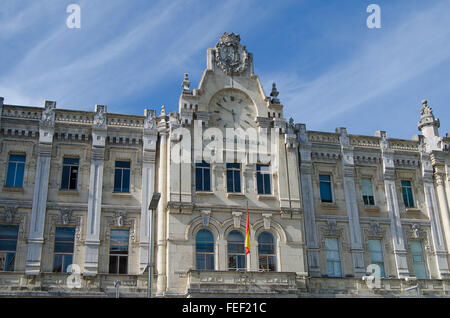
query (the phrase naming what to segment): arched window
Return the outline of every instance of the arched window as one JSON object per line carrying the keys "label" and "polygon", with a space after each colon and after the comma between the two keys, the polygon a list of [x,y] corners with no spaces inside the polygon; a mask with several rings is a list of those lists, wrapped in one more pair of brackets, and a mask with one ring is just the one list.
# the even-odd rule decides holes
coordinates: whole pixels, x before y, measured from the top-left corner
{"label": "arched window", "polygon": [[276,264],[275,245],[275,241],[274,237],[271,233],[267,232],[262,232],[258,237],[258,245],[259,267],[260,270],[269,271],[276,271]]}
{"label": "arched window", "polygon": [[197,232],[196,237],[196,270],[214,270],[214,237],[210,230],[202,229]]}
{"label": "arched window", "polygon": [[228,270],[242,270],[246,268],[246,262],[244,242],[244,236],[240,231],[234,230],[229,233],[227,238],[228,244],[227,243],[228,253]]}

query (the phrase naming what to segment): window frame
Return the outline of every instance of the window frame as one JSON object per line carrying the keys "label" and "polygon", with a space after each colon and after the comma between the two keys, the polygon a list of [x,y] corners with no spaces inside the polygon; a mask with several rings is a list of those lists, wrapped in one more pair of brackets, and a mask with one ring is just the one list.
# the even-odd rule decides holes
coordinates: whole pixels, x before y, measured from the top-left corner
{"label": "window frame", "polygon": [[[331,173],[327,172],[323,173],[318,173],[319,189],[320,199],[321,203],[335,203],[334,197],[333,182],[333,178]],[[321,186],[322,182],[329,185],[330,189],[331,200],[330,201],[322,199],[322,188]],[[321,176],[327,176],[329,177],[329,181],[327,181],[321,180]]]}
{"label": "window frame", "polygon": [[[60,190],[64,190],[69,191],[78,189],[78,175],[80,170],[79,169],[80,165],[79,158],[67,156],[68,157],[63,157],[63,161],[61,175],[61,179]],[[67,185],[67,188],[63,187],[64,181],[64,168],[68,166],[69,170]],[[77,167],[76,168],[75,179],[75,187],[73,188],[70,186],[72,185],[71,180],[72,182],[73,168]],[[63,162],[67,159],[78,160],[77,164],[65,163]]]}
{"label": "window frame", "polygon": [[[382,239],[378,238],[369,238],[367,242],[368,244],[368,249],[370,261],[370,264],[375,264],[379,266],[380,266],[380,274],[381,278],[387,277],[386,272],[385,265],[385,261],[383,247],[383,243]],[[380,249],[379,251],[371,249],[371,246],[370,242],[372,241],[377,241],[379,244]],[[374,261],[372,252],[375,253],[380,253],[381,255],[381,261]]]}
{"label": "window frame", "polygon": [[[270,164],[264,164],[258,163],[260,164],[256,164],[256,175],[257,193],[260,195],[271,195],[272,193],[272,175],[270,172]],[[261,193],[260,190],[260,179],[262,183],[262,187],[263,191]],[[267,171],[263,171],[262,172],[261,167],[267,167]],[[266,182],[268,182],[268,192],[266,188],[266,186]]]}
{"label": "window frame", "polygon": [[[114,176],[113,185],[113,192],[116,193],[130,193],[131,191],[131,160],[115,160]],[[128,189],[125,189],[124,184],[124,172],[128,170]],[[116,179],[117,175],[117,171],[120,171],[120,179],[121,177],[120,184],[120,188],[116,188],[116,184],[117,180]],[[128,163],[130,167],[118,167],[117,164],[120,163]]]}
{"label": "window frame", "polygon": [[[374,185],[371,177],[367,177],[363,176],[362,178],[361,176],[361,194],[364,205],[364,206],[368,207],[372,207],[376,206],[376,200],[375,196]],[[369,196],[365,195],[363,189],[364,191],[363,179],[369,180],[370,184],[371,191],[371,195]],[[370,200],[369,198],[368,200],[369,202],[367,203],[366,204],[365,197],[366,196],[370,198],[371,196],[374,204],[370,204]]]}
{"label": "window frame", "polygon": [[[247,268],[247,263],[245,251],[245,237],[243,233],[241,231],[237,230],[231,230],[227,235],[227,261],[227,271],[245,271]],[[236,232],[240,234],[242,238],[242,242],[235,242],[231,241],[233,245],[243,245],[238,248],[242,250],[242,252],[230,252],[230,241],[229,239],[230,235],[234,232]],[[235,261],[236,268],[230,267],[230,262],[231,258],[235,258],[234,263]],[[241,259],[243,262],[243,266],[239,266],[241,262]]]}
{"label": "window frame", "polygon": [[[268,231],[263,231],[257,235],[258,239],[257,237],[258,247],[258,268],[260,271],[277,272],[277,263],[276,238],[274,234]],[[272,247],[273,253],[261,253],[261,247],[265,245],[272,245]],[[260,237],[264,234],[268,234],[270,235],[272,239],[272,243],[261,242]],[[262,264],[261,263],[261,258],[265,258],[267,267],[270,267],[269,263],[269,259],[272,259],[273,269],[267,268]]]}
{"label": "window frame", "polygon": [[[210,192],[211,190],[211,164],[203,160],[200,162],[195,162],[195,187],[196,191],[200,192],[204,191],[205,192]],[[201,180],[198,180],[198,178],[197,171],[201,171]],[[205,180],[208,180],[208,184],[205,183]],[[199,188],[199,181],[201,181],[200,186]]]}
{"label": "window frame", "polygon": [[[429,277],[429,272],[427,267],[427,263],[423,242],[420,240],[411,240],[409,243],[410,253],[411,255],[412,265],[414,272],[414,276],[418,279],[428,279]],[[415,261],[415,256],[418,256],[418,254],[414,254],[412,246],[411,246],[413,243],[418,245],[420,247],[420,251],[421,253],[420,255],[424,261],[418,262]],[[417,274],[416,266],[417,264],[422,265],[425,273],[425,277],[418,277]]]}
{"label": "window frame", "polygon": [[[26,158],[26,154],[20,153],[9,153],[8,158],[8,165],[7,163],[6,168],[5,181],[4,186],[10,188],[23,188],[24,179],[25,179]],[[17,185],[17,176],[18,166],[23,166],[23,172],[22,177],[20,181],[20,185]],[[14,169],[14,173],[13,180],[12,184],[9,184],[8,180],[10,180],[8,178],[10,174],[10,169]],[[14,156],[21,156],[23,157],[23,161],[16,160],[12,160],[11,157]],[[12,165],[14,165],[14,168],[12,168]]]}
{"label": "window frame", "polygon": [[[328,277],[337,278],[342,278],[343,276],[342,258],[340,252],[339,242],[339,238],[333,237],[325,237],[325,255],[326,263],[327,275]],[[330,275],[330,263],[337,264],[339,265],[339,276],[335,275]],[[329,250],[326,242],[330,240],[332,240],[336,242],[337,250]],[[333,259],[329,258],[329,253],[327,252],[337,252],[338,258],[339,259]],[[334,272],[335,267],[333,265],[333,274]]]}
{"label": "window frame", "polygon": [[[110,239],[109,252],[108,254],[109,258],[108,272],[109,274],[120,275],[128,275],[129,269],[130,244],[130,229],[118,228],[114,228],[110,229]],[[125,244],[119,244],[121,243],[114,245],[112,244],[112,240],[113,232],[116,232],[115,231],[119,232],[120,231],[126,232],[128,233],[127,238],[127,243]],[[122,253],[114,252],[110,251],[113,246],[126,246],[126,254]],[[125,257],[125,263],[126,265],[125,272],[121,272],[120,269],[121,259]],[[112,271],[111,264],[112,257],[116,259],[115,265],[116,267],[114,271]]]}
{"label": "window frame", "polygon": [[[242,188],[241,167],[241,163],[226,163],[226,177],[227,193],[242,193]],[[233,179],[232,180],[232,191],[230,191],[229,182],[229,173],[230,173]],[[239,188],[237,192],[237,184]],[[236,180],[238,180],[238,185],[236,181]],[[238,164],[239,168],[236,166]]]}
{"label": "window frame", "polygon": [[[214,234],[210,229],[204,228],[200,228],[195,235],[195,269],[198,270],[208,270],[212,271],[215,270],[215,239]],[[198,248],[198,243],[199,241],[198,236],[201,231],[208,231],[212,238],[212,241],[200,241],[200,243],[212,244],[212,251],[207,252],[199,251]],[[205,268],[199,268],[198,257],[202,255],[204,262]],[[208,268],[207,263],[208,265],[207,258],[208,257],[210,257],[211,264],[211,268]]]}
{"label": "window frame", "polygon": [[[401,179],[400,182],[401,187],[403,204],[404,204],[405,208],[415,208],[416,204],[415,203],[415,198],[413,189],[413,185],[411,180],[403,179]],[[404,189],[409,189],[410,191],[411,198],[409,198],[409,195],[406,191],[407,196],[408,197],[406,198],[411,200],[407,202],[405,200],[405,194]],[[408,186],[404,185],[404,182],[408,182],[409,184]]]}
{"label": "window frame", "polygon": [[[56,226],[55,229],[55,238],[53,246],[53,259],[52,272],[57,273],[68,273],[67,269],[69,265],[73,264],[73,260],[75,247],[75,236],[76,228],[72,226]],[[57,252],[56,249],[57,244],[63,242],[67,244],[67,242],[63,240],[60,241],[62,242],[58,242],[57,238],[57,234],[58,230],[62,228],[67,229],[72,229],[73,231],[73,237],[71,241],[72,245],[72,252]],[[61,268],[59,269],[56,268],[56,259],[57,257],[61,257]],[[67,256],[71,256],[70,260],[71,258],[70,264],[65,264]]]}
{"label": "window frame", "polygon": [[[15,228],[15,237],[13,238],[2,238],[0,235],[0,241],[4,242],[5,241],[15,241],[15,245],[14,252],[12,249],[0,249],[0,253],[4,253],[5,255],[5,263],[3,264],[3,268],[0,269],[0,273],[3,272],[13,272],[15,271],[15,267],[17,250],[19,231],[19,225],[15,224],[0,224],[0,228],[4,227],[7,228]],[[0,243],[0,248],[1,248],[1,244]],[[5,265],[8,263],[8,266]],[[8,260],[9,257],[9,262]]]}

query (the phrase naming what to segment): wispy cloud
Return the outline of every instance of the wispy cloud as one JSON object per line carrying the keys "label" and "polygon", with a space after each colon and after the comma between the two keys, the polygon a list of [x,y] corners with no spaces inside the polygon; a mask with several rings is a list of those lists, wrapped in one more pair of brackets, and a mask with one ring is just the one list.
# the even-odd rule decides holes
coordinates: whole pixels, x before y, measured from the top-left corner
{"label": "wispy cloud", "polygon": [[[61,107],[91,108],[94,103],[102,104],[115,103],[114,107],[118,108],[117,100],[124,100],[129,96],[150,89],[175,72],[182,78],[183,69],[192,56],[208,47],[227,26],[245,17],[245,12],[251,8],[251,2],[237,6],[231,1],[211,4],[177,0],[172,2],[160,1],[149,5],[145,1],[142,8],[134,7],[120,1],[111,1],[105,7],[89,2],[80,2],[82,10],[82,22],[80,30],[70,30],[65,25],[66,12],[61,10],[61,17],[52,22],[51,26],[42,39],[29,49],[26,54],[0,78],[0,95],[4,95],[13,88],[18,92],[5,98],[19,104],[33,100],[38,104],[45,98],[55,99]],[[106,29],[104,24],[109,22],[111,30]]]}
{"label": "wispy cloud", "polygon": [[[286,113],[303,122],[307,120],[309,126],[315,129],[323,129],[330,126],[332,120],[346,112],[354,115],[357,108],[362,107],[375,98],[391,92],[407,81],[416,77],[450,59],[450,24],[448,18],[450,7],[448,2],[441,2],[425,11],[415,13],[397,25],[394,29],[382,30],[383,36],[370,43],[362,41],[363,45],[355,49],[354,56],[348,61],[329,69],[317,78],[309,82],[296,73],[289,70],[274,74],[266,74],[265,79],[271,81],[275,80],[281,92],[280,96],[285,106]],[[448,75],[443,80],[442,85],[448,85]],[[268,81],[265,86],[271,85]]]}

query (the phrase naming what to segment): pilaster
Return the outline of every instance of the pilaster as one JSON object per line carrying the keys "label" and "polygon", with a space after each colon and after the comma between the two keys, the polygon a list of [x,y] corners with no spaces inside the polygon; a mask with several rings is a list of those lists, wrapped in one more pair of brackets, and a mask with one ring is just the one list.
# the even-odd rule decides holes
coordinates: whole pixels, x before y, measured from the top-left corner
{"label": "pilaster", "polygon": [[44,108],[39,125],[39,135],[38,154],[35,178],[30,227],[28,242],[28,246],[25,272],[28,275],[38,275],[41,269],[42,247],[44,240],[43,236],[46,213],[50,166],[55,120],[55,112],[56,102],[52,101],[44,101]]}
{"label": "pilaster", "polygon": [[88,210],[86,226],[86,237],[85,244],[86,250],[84,268],[84,275],[91,276],[98,274],[98,263],[100,239],[100,231],[102,196],[104,163],[105,145],[107,133],[106,110],[106,106],[100,105],[95,105],[95,113],[92,129],[92,147],[91,152],[90,175],[88,202]]}
{"label": "pilaster", "polygon": [[161,198],[157,209],[156,222],[157,228],[156,251],[156,270],[157,274],[156,291],[157,295],[162,295],[166,290],[167,277],[166,272],[166,226],[166,212],[168,191],[167,186],[167,176],[168,158],[167,154],[168,150],[168,144],[167,140],[168,136],[167,119],[164,105],[161,112],[160,120],[157,126],[160,138],[159,149],[159,159],[158,182],[158,190],[161,194]]}
{"label": "pilaster", "polygon": [[407,261],[407,252],[406,252],[400,215],[396,190],[395,181],[394,152],[390,147],[386,132],[382,131],[378,131],[375,135],[381,138],[380,143],[382,154],[382,163],[384,183],[388,214],[389,214],[391,229],[392,241],[397,274],[398,278],[402,278],[409,277],[409,271]]}
{"label": "pilaster", "polygon": [[139,251],[140,249],[140,264],[139,269],[141,274],[144,272],[148,264],[150,238],[153,234],[153,229],[149,228],[150,222],[149,218],[153,218],[154,212],[149,210],[149,206],[155,187],[155,170],[156,148],[157,139],[156,118],[155,110],[146,109],[144,114],[145,116],[143,133],[142,164],[142,180],[141,203],[140,230]]}
{"label": "pilaster", "polygon": [[339,138],[341,146],[341,156],[342,160],[341,165],[346,206],[347,213],[349,220],[350,244],[350,248],[352,256],[353,266],[354,273],[356,277],[361,277],[365,275],[364,253],[362,243],[361,231],[356,193],[356,189],[354,177],[355,177],[355,172],[353,152],[353,148],[350,143],[346,128],[337,128],[336,131],[340,136]]}
{"label": "pilaster", "polygon": [[311,144],[308,140],[308,137],[306,131],[306,126],[303,124],[297,124],[296,127],[297,133],[297,137],[299,144],[299,171],[301,192],[302,192],[305,233],[306,240],[307,258],[309,275],[313,277],[321,277],[320,268],[319,246],[317,234],[314,200],[312,181],[312,172],[313,170],[311,158]]}

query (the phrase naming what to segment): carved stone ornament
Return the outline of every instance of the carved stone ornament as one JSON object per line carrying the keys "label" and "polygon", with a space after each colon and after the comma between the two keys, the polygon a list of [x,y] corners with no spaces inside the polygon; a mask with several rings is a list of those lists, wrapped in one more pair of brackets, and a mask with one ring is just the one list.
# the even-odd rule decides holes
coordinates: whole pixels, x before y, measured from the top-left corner
{"label": "carved stone ornament", "polygon": [[420,225],[416,224],[413,224],[411,227],[411,238],[416,239],[418,239],[422,237],[422,233]]}
{"label": "carved stone ornament", "polygon": [[55,113],[54,111],[56,103],[51,101],[45,101],[44,109],[42,113],[41,122],[40,120],[40,125],[44,127],[54,127],[55,121]]}
{"label": "carved stone ornament", "polygon": [[102,105],[96,105],[96,113],[94,116],[93,124],[94,128],[106,128],[106,107]]}
{"label": "carved stone ornament", "polygon": [[12,223],[14,218],[16,214],[18,209],[17,206],[6,206],[5,209],[6,216],[5,217],[5,222],[8,223]]}
{"label": "carved stone ornament", "polygon": [[247,68],[248,64],[248,53],[245,46],[241,45],[240,40],[240,36],[233,33],[229,34],[225,32],[223,36],[219,37],[219,41],[216,45],[216,62],[219,68],[221,68],[227,75],[238,74],[243,72]]}
{"label": "carved stone ornament", "polygon": [[369,234],[372,236],[380,236],[382,235],[382,231],[381,227],[378,222],[370,222],[369,225]]}
{"label": "carved stone ornament", "polygon": [[63,225],[66,225],[70,223],[71,218],[72,214],[72,210],[67,208],[63,208],[62,210],[61,208],[61,220]]}
{"label": "carved stone ornament", "polygon": [[151,130],[156,128],[156,114],[155,110],[147,109],[145,110],[144,129],[148,129]]}

